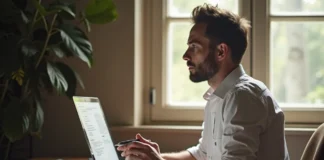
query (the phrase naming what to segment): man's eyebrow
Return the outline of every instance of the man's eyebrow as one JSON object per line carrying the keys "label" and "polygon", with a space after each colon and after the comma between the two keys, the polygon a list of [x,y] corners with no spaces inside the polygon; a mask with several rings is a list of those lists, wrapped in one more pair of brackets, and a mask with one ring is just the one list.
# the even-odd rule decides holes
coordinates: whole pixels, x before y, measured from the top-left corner
{"label": "man's eyebrow", "polygon": [[187,43],[188,45],[194,43],[201,44],[201,41],[197,40],[189,40]]}

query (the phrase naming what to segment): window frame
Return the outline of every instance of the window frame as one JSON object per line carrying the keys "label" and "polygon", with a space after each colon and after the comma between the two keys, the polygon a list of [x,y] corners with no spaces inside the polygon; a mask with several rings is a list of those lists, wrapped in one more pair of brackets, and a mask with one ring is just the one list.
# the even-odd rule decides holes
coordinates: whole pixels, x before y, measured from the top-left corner
{"label": "window frame", "polygon": [[[154,89],[154,95],[155,103],[145,105],[147,111],[145,115],[145,124],[151,124],[157,123],[160,124],[170,123],[183,124],[191,124],[203,121],[204,113],[204,106],[194,106],[190,107],[176,106],[168,107],[166,103],[166,96],[167,92],[166,88],[167,72],[166,74],[167,45],[168,23],[174,21],[183,22],[187,22],[188,18],[173,18],[171,19],[167,17],[167,6],[168,0],[156,0],[152,1],[147,1],[146,5],[151,7],[146,11],[151,14],[145,14],[146,24],[149,29],[150,33],[147,33],[146,47],[149,54],[150,60],[149,65],[150,71],[149,73],[150,81],[149,85]],[[316,19],[324,20],[324,17],[312,16],[287,16],[289,15],[281,16],[278,15],[274,16],[270,15],[270,0],[245,0],[244,1],[239,0],[239,14],[251,21],[252,28],[250,34],[249,45],[243,58],[242,63],[246,72],[253,77],[265,83],[270,88],[269,84],[270,80],[270,65],[269,61],[270,53],[269,47],[270,35],[270,19],[285,20],[290,19],[295,20]],[[296,108],[296,107],[287,108],[283,107],[285,115],[286,124],[318,124],[324,122],[324,109],[301,107]]]}
{"label": "window frame", "polygon": [[[166,65],[166,61],[167,57],[162,55],[167,55],[167,44],[168,24],[174,21],[179,22],[188,22],[189,18],[178,17],[176,18],[169,18],[167,15],[167,0],[156,0],[152,1],[148,1],[148,6],[151,6],[151,9],[149,9],[152,14],[146,14],[148,19],[147,21],[147,25],[150,25],[151,34],[152,33],[147,41],[151,47],[147,50],[151,53],[151,59],[150,66],[151,70],[150,75],[150,84],[151,88],[154,88],[155,96],[155,104],[147,104],[148,110],[149,115],[146,115],[146,123],[165,122],[177,122],[177,124],[182,123],[190,123],[199,122],[203,120],[203,116],[204,106],[193,106],[189,107],[177,106],[168,107],[166,103],[166,96],[167,92],[166,81],[167,78],[162,78],[167,76]],[[250,0],[247,0],[249,3],[243,3],[242,1],[238,1],[239,3],[239,13],[249,19],[250,16]],[[242,61],[244,65],[246,72],[251,73],[250,50],[249,46]],[[244,10],[240,9],[244,7]]]}
{"label": "window frame", "polygon": [[[307,21],[320,20],[324,21],[324,15],[312,15],[310,16],[293,14],[289,15],[270,15],[270,0],[258,0],[253,2],[252,7],[252,17],[253,21],[252,33],[252,73],[253,77],[264,82],[271,89],[270,78],[270,27],[271,21]],[[283,111],[284,111],[286,124],[319,124],[324,122],[324,108],[316,108],[305,105],[304,107],[299,107],[291,105],[279,104]],[[284,107],[288,105],[290,107]],[[254,6],[259,6],[257,7],[253,7]]]}

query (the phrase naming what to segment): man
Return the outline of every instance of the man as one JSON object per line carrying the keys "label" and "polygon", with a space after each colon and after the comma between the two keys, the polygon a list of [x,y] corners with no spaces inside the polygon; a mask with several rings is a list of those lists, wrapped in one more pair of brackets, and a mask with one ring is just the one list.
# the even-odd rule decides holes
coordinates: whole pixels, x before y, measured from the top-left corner
{"label": "man", "polygon": [[127,159],[162,160],[273,160],[289,160],[288,150],[287,150],[284,131],[284,115],[278,105],[265,85],[261,82],[252,78],[245,73],[243,68],[240,64],[248,43],[248,31],[250,27],[248,21],[228,11],[209,5],[197,6],[192,13],[194,25],[191,30],[188,40],[188,50],[184,53],[183,58],[187,63],[190,73],[190,80],[194,82],[208,81],[210,87],[203,97],[207,100],[205,112],[202,137],[199,141],[198,145],[178,153],[171,153],[161,154],[159,148],[158,144],[147,140],[139,135],[135,136],[141,141],[132,143],[126,146],[118,148]]}

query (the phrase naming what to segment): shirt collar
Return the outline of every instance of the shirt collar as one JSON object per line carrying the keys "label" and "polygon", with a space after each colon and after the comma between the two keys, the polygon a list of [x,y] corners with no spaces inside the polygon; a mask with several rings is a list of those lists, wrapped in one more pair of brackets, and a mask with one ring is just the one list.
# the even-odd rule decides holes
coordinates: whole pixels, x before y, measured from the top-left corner
{"label": "shirt collar", "polygon": [[227,76],[226,77],[216,89],[214,92],[215,95],[223,99],[225,95],[236,83],[239,78],[245,74],[245,72],[242,65],[240,65],[235,69]]}
{"label": "shirt collar", "polygon": [[209,100],[212,95],[213,94],[223,99],[225,95],[233,86],[241,76],[245,74],[245,73],[244,69],[242,65],[240,65],[232,71],[220,84],[215,91],[211,86],[205,93],[203,96],[203,97],[205,100]]}
{"label": "shirt collar", "polygon": [[203,97],[207,102],[213,94],[214,90],[211,86],[205,93],[203,96]]}

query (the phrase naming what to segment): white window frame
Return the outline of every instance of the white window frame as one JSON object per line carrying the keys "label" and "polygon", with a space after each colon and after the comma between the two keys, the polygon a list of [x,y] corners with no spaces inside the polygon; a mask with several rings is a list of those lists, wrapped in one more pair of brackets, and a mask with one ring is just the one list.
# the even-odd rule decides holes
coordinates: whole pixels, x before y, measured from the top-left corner
{"label": "white window frame", "polygon": [[[253,77],[262,81],[271,89],[270,78],[270,21],[309,21],[319,20],[324,21],[324,15],[314,15],[310,16],[300,15],[270,15],[270,0],[254,0],[252,6],[259,6],[257,7],[252,7],[252,15],[254,23],[253,22],[252,37],[252,69],[253,67],[252,73]],[[311,106],[296,106],[281,104],[279,104],[282,108],[285,114],[286,124],[319,124],[324,122],[324,108],[311,108]]]}
{"label": "white window frame", "polygon": [[[163,124],[167,123],[184,124],[191,124],[203,121],[204,111],[204,106],[185,107],[181,106],[167,106],[166,101],[166,79],[166,63],[167,43],[168,24],[172,21],[187,22],[189,18],[167,18],[167,0],[146,0],[147,14],[145,14],[146,22],[146,28],[150,32],[146,34],[146,51],[150,62],[145,64],[149,64],[150,72],[148,73],[150,78],[150,87],[154,88],[155,94],[155,100],[154,104],[146,104],[145,124]],[[249,45],[242,61],[244,68],[248,74],[257,79],[263,81],[270,89],[269,82],[269,75],[270,71],[269,64],[269,43],[270,19],[287,20],[324,19],[323,17],[314,16],[314,17],[309,16],[305,17],[299,16],[270,16],[269,12],[270,6],[269,0],[239,0],[239,14],[252,22],[252,28],[250,34]],[[305,107],[295,107],[283,108],[287,125],[288,124],[318,124],[324,122],[324,109],[309,108]]]}
{"label": "white window frame", "polygon": [[[150,66],[151,70],[150,75],[150,85],[155,91],[155,104],[148,104],[147,107],[149,115],[146,115],[146,123],[176,122],[177,124],[181,123],[185,123],[200,122],[203,120],[203,114],[204,106],[193,106],[189,107],[179,106],[167,106],[166,101],[166,92],[167,94],[166,85],[167,76],[166,69],[167,69],[166,64],[167,43],[168,23],[175,21],[180,22],[191,22],[189,18],[184,18],[180,17],[174,18],[167,17],[167,0],[155,0],[153,1],[147,1],[147,6],[150,6],[147,12],[151,12],[147,18],[146,25],[150,25],[149,26],[151,33],[146,41],[148,45],[147,46],[147,52],[151,53],[151,61]],[[245,4],[243,1],[239,0],[239,14],[240,14],[250,20],[250,5],[251,0],[244,0]],[[243,64],[247,73],[251,73],[250,48],[249,46],[242,61],[242,65]],[[185,67],[185,60],[184,65]]]}

